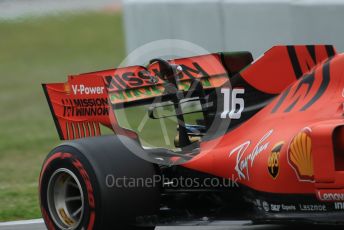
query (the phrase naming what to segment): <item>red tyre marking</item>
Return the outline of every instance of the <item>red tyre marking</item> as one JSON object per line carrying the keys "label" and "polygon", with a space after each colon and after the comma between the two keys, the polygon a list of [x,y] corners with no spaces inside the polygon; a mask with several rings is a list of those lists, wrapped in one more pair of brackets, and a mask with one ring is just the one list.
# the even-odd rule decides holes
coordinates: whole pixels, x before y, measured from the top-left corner
{"label": "red tyre marking", "polygon": [[63,159],[70,158],[73,156],[69,153],[63,153],[59,152],[53,155],[49,158],[46,161],[43,166],[41,173],[40,178],[42,178],[42,176],[49,164],[53,161],[57,159]]}
{"label": "red tyre marking", "polygon": [[77,169],[84,180],[87,189],[89,206],[90,206],[91,210],[90,218],[88,228],[86,229],[91,230],[92,230],[95,222],[95,210],[94,212],[95,206],[95,201],[94,197],[93,188],[90,180],[86,170],[84,168],[80,161],[76,159],[73,159],[73,164]]}
{"label": "red tyre marking", "polygon": [[45,222],[47,226],[48,230],[55,230],[55,229],[54,225],[51,220],[45,209],[42,207],[42,213],[43,217],[45,220]]}
{"label": "red tyre marking", "polygon": [[63,153],[59,152],[53,155],[49,158],[46,161],[43,166],[40,174],[39,187],[40,189],[41,187],[41,182],[43,174],[46,170],[46,169],[51,162],[57,159],[63,159],[70,158],[73,156],[69,153]]}
{"label": "red tyre marking", "polygon": [[[41,182],[43,174],[48,166],[52,161],[61,157],[62,153],[60,152],[55,154],[54,155],[47,159],[42,168],[40,176],[40,184],[41,186]],[[39,187],[41,187],[40,185]]]}
{"label": "red tyre marking", "polygon": [[[73,158],[73,164],[79,172],[82,177],[83,178],[86,185],[88,196],[89,205],[91,209],[89,224],[87,228],[87,230],[92,230],[94,226],[95,220],[95,202],[92,185],[86,170],[84,168],[80,161],[73,157],[71,153],[65,153],[59,152],[48,158],[44,164],[41,172],[39,184],[39,188],[41,189],[41,182],[43,174],[51,162],[57,159],[62,159]],[[42,213],[44,218],[46,221],[47,226],[49,230],[55,230],[55,228],[47,213],[41,204],[42,209]]]}
{"label": "red tyre marking", "polygon": [[87,230],[93,230],[94,225],[95,221],[95,213],[96,212],[92,211],[90,217],[89,224]]}
{"label": "red tyre marking", "polygon": [[89,196],[88,198],[89,200],[89,204],[91,208],[95,208],[95,203],[94,198],[92,185],[88,175],[86,171],[79,160],[75,159],[73,159],[73,164],[78,170],[84,180],[85,184],[86,184],[87,192]]}
{"label": "red tyre marking", "polygon": [[[41,187],[42,177],[47,168],[51,162],[57,159],[63,159],[72,157],[72,155],[68,153],[64,153],[58,152],[47,159],[42,168],[42,170],[40,174],[39,187],[39,194],[41,194]],[[46,224],[49,230],[55,230],[53,223],[50,218],[42,204],[41,205],[42,215],[46,222]]]}

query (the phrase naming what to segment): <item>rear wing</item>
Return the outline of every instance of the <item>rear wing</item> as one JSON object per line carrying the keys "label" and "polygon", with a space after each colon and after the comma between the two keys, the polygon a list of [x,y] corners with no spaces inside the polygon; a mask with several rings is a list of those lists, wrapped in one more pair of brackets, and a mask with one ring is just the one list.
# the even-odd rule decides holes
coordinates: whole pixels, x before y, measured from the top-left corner
{"label": "rear wing", "polygon": [[[104,77],[108,92],[111,104],[115,105],[124,103],[128,105],[132,102],[146,101],[163,95],[164,87],[165,82],[160,71],[158,63],[153,63],[146,68],[142,66],[136,66],[116,69],[110,76]],[[179,88],[184,91],[188,91],[190,88],[191,80],[195,78],[199,79],[202,83],[204,89],[211,89],[219,87],[229,80],[228,74],[226,69],[221,60],[221,54],[213,54],[172,60],[169,62],[171,63],[182,66],[182,73],[178,76],[179,80]],[[238,56],[242,57],[248,54],[242,53]]]}
{"label": "rear wing", "polygon": [[[113,130],[117,123],[115,116],[112,109],[117,105],[121,105],[128,106],[133,103],[150,103],[152,99],[162,96],[165,82],[161,78],[158,64],[152,64],[148,68],[141,66],[134,66],[69,76],[67,82],[63,83],[53,83],[43,84],[43,88],[47,99],[61,140],[68,140],[101,135],[101,125]],[[219,87],[228,81],[228,75],[236,73],[253,61],[251,54],[247,52],[240,52],[238,53],[223,53],[204,55],[193,57],[171,60],[171,62],[182,66],[183,70],[179,77],[179,87],[185,91],[189,91],[191,79],[196,78],[200,79],[205,89],[210,90]]]}
{"label": "rear wing", "polygon": [[[118,105],[130,106],[139,103],[147,104],[152,102],[155,98],[163,96],[165,81],[162,79],[158,64],[153,64],[147,67],[134,66],[69,76],[67,82],[42,84],[47,99],[61,140],[68,140],[101,135],[101,125],[117,132],[122,129],[113,128],[118,126],[113,109]],[[271,94],[277,94],[312,68],[319,63],[334,55],[335,51],[332,46],[320,45],[316,46],[277,46],[267,51],[263,57],[253,62],[252,55],[248,52],[226,53],[220,53],[170,60],[171,63],[181,65],[183,70],[179,77],[179,88],[188,91],[192,79],[196,78],[200,80],[205,90],[213,90],[221,87],[231,79],[232,83],[236,82],[236,78],[240,77],[249,85],[261,91]]]}

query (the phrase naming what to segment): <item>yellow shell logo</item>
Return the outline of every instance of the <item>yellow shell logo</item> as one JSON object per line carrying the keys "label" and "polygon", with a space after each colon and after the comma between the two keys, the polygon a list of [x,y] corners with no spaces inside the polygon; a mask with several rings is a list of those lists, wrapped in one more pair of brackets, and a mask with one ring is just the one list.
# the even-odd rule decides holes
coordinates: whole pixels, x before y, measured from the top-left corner
{"label": "yellow shell logo", "polygon": [[311,147],[312,143],[311,144],[311,139],[308,132],[307,131],[303,131],[294,137],[290,145],[288,153],[289,161],[292,166],[301,180],[313,180],[314,176]]}

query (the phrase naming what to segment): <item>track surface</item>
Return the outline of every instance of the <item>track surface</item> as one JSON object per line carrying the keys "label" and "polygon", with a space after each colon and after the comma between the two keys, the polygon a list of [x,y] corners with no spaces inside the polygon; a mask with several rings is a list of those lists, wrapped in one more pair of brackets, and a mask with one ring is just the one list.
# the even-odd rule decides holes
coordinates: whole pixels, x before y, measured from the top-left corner
{"label": "track surface", "polygon": [[[254,227],[250,226],[246,226],[250,224],[250,222],[248,221],[234,221],[229,223],[230,227],[175,227],[159,227],[155,230],[238,230],[245,229],[250,230],[257,229],[271,229],[269,228],[265,228],[268,226],[256,226]],[[44,225],[41,220],[35,220],[31,221],[15,222],[0,223],[0,230],[46,230],[46,229]]]}
{"label": "track surface", "polygon": [[[249,221],[232,221],[230,222],[226,222],[226,226],[221,226],[211,227],[207,226],[197,227],[159,227],[155,230],[292,230],[297,229],[295,226],[291,227],[272,225],[260,225],[252,226]],[[24,221],[14,222],[0,223],[0,230],[47,230],[41,220],[34,220],[32,221]],[[323,230],[327,229],[338,230],[343,228],[330,227],[328,226],[317,227],[315,226],[310,226],[312,230]]]}

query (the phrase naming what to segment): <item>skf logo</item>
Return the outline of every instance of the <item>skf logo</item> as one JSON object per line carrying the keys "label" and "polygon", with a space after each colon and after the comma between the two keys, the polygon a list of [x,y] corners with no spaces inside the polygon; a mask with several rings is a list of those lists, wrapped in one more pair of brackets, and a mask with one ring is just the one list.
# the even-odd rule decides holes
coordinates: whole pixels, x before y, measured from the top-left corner
{"label": "skf logo", "polygon": [[[104,93],[104,87],[98,86],[92,86],[88,87],[82,84],[80,85],[72,85],[72,91],[74,95],[99,95]],[[66,87],[65,88],[66,90]]]}
{"label": "skf logo", "polygon": [[280,152],[284,144],[284,142],[279,142],[272,148],[271,153],[268,159],[268,171],[270,175],[271,175],[273,179],[276,179],[279,173],[280,167],[279,161],[280,157]]}

